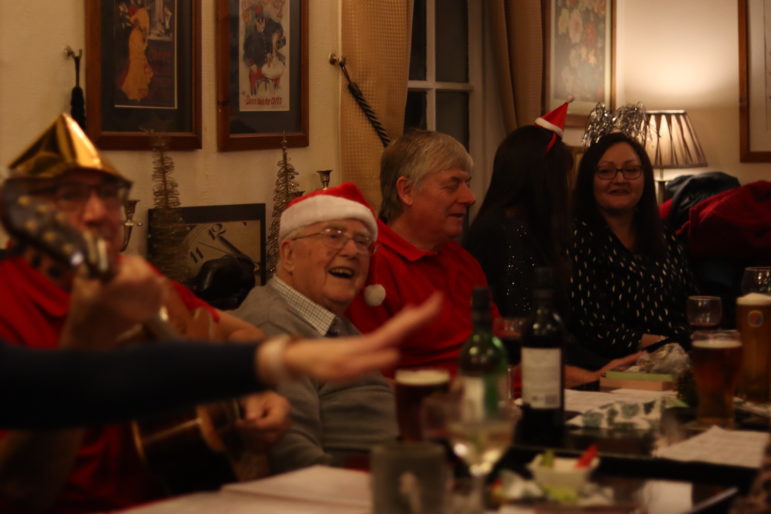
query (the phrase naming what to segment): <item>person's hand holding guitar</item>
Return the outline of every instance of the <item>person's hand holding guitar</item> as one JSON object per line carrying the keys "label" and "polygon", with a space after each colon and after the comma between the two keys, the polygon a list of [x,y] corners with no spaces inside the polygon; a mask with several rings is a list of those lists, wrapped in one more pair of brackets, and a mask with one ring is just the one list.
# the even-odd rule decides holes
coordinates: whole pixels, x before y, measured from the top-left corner
{"label": "person's hand holding guitar", "polygon": [[89,348],[100,348],[113,346],[118,336],[138,324],[142,324],[157,315],[164,303],[166,293],[165,278],[153,270],[143,258],[136,256],[122,256],[113,276],[109,280],[91,279],[80,273],[74,278],[70,310],[62,336],[62,346]]}

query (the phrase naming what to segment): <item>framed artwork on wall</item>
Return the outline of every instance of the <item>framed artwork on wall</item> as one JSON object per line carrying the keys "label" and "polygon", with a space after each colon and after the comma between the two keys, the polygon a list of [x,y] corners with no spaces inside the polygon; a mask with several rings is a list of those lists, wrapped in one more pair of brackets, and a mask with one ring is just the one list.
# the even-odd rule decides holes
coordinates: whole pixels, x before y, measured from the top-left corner
{"label": "framed artwork on wall", "polygon": [[597,0],[590,2],[578,2],[574,0],[544,0],[544,16],[546,31],[544,98],[543,112],[547,112],[561,104],[571,95],[575,97],[568,110],[567,125],[584,127],[588,115],[598,102],[603,102],[609,110],[615,107],[614,81],[615,53],[615,0]]}
{"label": "framed artwork on wall", "polygon": [[148,150],[152,144],[148,131],[163,133],[168,139],[170,149],[178,150],[201,148],[201,101],[200,78],[201,35],[200,0],[86,0],[86,86],[87,134],[101,149]]}
{"label": "framed artwork on wall", "polygon": [[740,156],[741,162],[771,162],[771,85],[766,78],[771,72],[771,28],[764,22],[771,13],[771,9],[766,2],[739,0],[739,60]]}
{"label": "framed artwork on wall", "polygon": [[218,147],[220,151],[279,148],[284,134],[289,147],[308,146],[308,0],[216,0],[216,31],[217,119]]}
{"label": "framed artwork on wall", "polygon": [[[265,204],[234,204],[230,205],[183,207],[178,209],[187,230],[178,253],[184,261],[187,277],[182,280],[196,295],[218,308],[231,309],[236,308],[254,285],[264,284],[266,280],[265,251],[266,228],[265,215]],[[153,208],[148,211],[148,258],[152,263],[154,254],[159,250],[155,247],[154,233],[159,230],[154,225]]]}

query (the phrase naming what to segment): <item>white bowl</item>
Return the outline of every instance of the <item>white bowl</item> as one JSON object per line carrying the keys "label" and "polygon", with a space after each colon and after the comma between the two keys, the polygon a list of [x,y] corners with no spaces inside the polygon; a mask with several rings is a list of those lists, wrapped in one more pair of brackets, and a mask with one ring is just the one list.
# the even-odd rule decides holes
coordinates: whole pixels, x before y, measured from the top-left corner
{"label": "white bowl", "polygon": [[543,455],[538,455],[528,466],[536,482],[544,488],[555,489],[565,489],[578,492],[582,486],[586,483],[590,475],[598,465],[599,459],[595,457],[588,467],[576,468],[577,458],[568,458],[554,457],[554,463],[553,467],[549,467],[541,466]]}

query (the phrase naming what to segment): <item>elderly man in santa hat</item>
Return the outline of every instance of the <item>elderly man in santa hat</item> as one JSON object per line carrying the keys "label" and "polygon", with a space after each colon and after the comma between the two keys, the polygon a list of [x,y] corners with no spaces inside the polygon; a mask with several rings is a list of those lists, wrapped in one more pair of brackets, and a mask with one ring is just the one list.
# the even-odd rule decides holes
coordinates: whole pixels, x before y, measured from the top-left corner
{"label": "elderly man in santa hat", "polygon": [[[355,185],[349,182],[329,189],[316,191],[292,201],[281,216],[279,235],[279,259],[275,276],[265,285],[252,290],[234,314],[258,327],[269,335],[291,333],[304,338],[353,335],[360,333],[343,315],[365,283],[377,233],[377,224],[373,211]],[[283,471],[320,463],[341,465],[358,455],[366,454],[373,445],[394,439],[397,434],[393,394],[385,378],[377,372],[356,380],[344,382],[321,382],[305,377],[279,387],[278,391],[292,403],[293,426],[281,442],[269,449],[271,471]]]}

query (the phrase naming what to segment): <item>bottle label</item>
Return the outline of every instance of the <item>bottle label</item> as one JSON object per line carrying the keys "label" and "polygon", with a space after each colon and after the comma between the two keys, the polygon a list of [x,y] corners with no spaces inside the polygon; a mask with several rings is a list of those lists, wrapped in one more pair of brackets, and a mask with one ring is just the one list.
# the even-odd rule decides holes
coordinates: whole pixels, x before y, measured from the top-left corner
{"label": "bottle label", "polygon": [[522,376],[522,396],[523,402],[533,408],[542,409],[560,408],[562,382],[561,377],[562,370],[561,359],[561,349],[545,348],[531,348],[523,347],[521,354]]}
{"label": "bottle label", "polygon": [[483,419],[485,410],[485,386],[483,378],[479,377],[462,376],[463,396],[462,414],[464,419]]}
{"label": "bottle label", "polygon": [[497,413],[501,388],[505,386],[505,377],[497,375],[489,375],[484,377],[464,376],[459,376],[463,386],[462,407],[463,411],[462,415],[465,420],[482,420]]}

